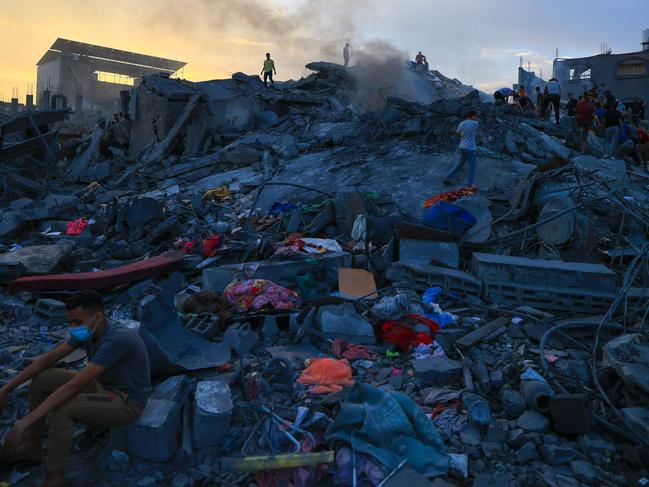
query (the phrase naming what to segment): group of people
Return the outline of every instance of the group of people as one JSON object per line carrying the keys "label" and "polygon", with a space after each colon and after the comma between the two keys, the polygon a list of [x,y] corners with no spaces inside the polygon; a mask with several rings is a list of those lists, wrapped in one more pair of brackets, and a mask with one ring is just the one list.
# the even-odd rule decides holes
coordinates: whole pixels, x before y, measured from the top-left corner
{"label": "group of people", "polygon": [[536,106],[528,94],[525,86],[519,86],[518,91],[506,87],[498,89],[494,93],[494,97],[496,104],[510,104],[525,112],[535,112],[542,118],[546,118],[549,114],[551,109],[554,111],[555,121],[558,126],[560,119],[561,87],[559,82],[556,78],[552,78],[548,82],[542,92],[538,85],[535,89]]}

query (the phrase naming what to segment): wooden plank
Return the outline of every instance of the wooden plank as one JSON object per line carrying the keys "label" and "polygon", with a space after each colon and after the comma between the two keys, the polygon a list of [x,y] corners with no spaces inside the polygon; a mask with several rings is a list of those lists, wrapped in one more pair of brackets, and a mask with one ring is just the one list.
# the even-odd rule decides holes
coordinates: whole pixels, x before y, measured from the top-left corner
{"label": "wooden plank", "polygon": [[462,348],[467,348],[477,344],[490,334],[499,328],[509,323],[510,319],[506,317],[500,317],[467,334],[455,342],[455,344]]}

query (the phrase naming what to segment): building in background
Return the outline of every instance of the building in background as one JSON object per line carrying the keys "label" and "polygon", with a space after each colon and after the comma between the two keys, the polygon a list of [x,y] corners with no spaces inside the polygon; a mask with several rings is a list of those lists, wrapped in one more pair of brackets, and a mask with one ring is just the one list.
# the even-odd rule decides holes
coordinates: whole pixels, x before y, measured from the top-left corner
{"label": "building in background", "polygon": [[177,61],[58,38],[37,63],[37,104],[41,109],[69,107],[78,113],[93,111],[110,111],[119,106],[120,92],[132,88],[145,75],[160,73],[172,75],[184,66],[185,62]]}
{"label": "building in background", "polygon": [[[567,99],[568,92],[572,92],[577,96],[591,88],[594,83],[600,86],[603,82],[619,100],[626,102],[645,101],[649,106],[649,29],[642,31],[642,50],[635,52],[615,54],[609,51],[598,55],[580,58],[556,58],[553,63],[553,74],[560,81],[562,90],[562,99]],[[515,87],[522,85],[526,87],[529,93],[533,93],[536,86],[545,87],[547,81],[538,76],[533,72],[519,66],[518,75],[518,83]]]}

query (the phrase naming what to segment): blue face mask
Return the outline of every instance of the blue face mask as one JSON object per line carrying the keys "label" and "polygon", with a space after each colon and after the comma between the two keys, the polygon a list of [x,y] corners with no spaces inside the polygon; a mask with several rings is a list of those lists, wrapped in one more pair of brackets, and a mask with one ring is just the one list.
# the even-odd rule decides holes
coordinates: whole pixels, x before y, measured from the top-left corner
{"label": "blue face mask", "polygon": [[[69,333],[70,331],[71,339],[75,342],[80,342],[78,343],[86,342],[91,339],[94,333],[94,327],[91,331],[88,324],[85,324],[80,326],[70,328]],[[95,319],[96,315],[90,320],[91,324]]]}

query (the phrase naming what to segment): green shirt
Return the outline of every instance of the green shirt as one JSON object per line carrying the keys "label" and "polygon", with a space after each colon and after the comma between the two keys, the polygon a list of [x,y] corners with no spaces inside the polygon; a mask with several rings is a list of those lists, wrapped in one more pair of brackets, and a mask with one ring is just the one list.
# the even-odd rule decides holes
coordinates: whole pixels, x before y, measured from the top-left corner
{"label": "green shirt", "polygon": [[273,71],[274,67],[274,61],[271,59],[267,59],[264,61],[263,68],[264,72],[269,72]]}

